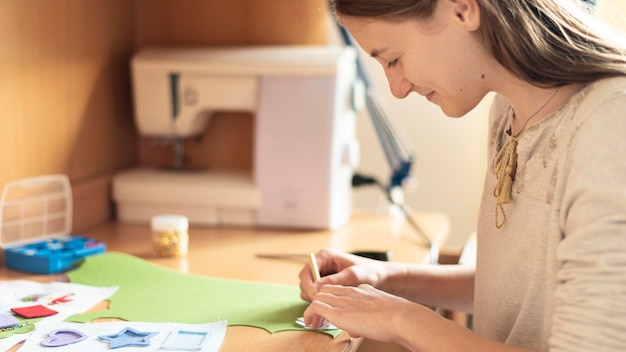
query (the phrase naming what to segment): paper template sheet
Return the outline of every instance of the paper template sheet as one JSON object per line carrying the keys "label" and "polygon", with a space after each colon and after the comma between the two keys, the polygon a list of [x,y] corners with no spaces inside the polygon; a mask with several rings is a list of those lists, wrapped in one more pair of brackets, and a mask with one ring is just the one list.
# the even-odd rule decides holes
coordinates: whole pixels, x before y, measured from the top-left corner
{"label": "paper template sheet", "polygon": [[[65,352],[101,352],[112,351],[108,342],[97,337],[104,335],[115,334],[129,327],[140,332],[156,332],[157,334],[148,340],[149,346],[129,346],[120,348],[125,352],[154,351],[166,351],[160,348],[170,337],[173,332],[180,331],[206,332],[208,337],[201,349],[197,349],[193,351],[210,352],[218,352],[226,334],[226,321],[216,322],[217,323],[200,324],[158,323],[132,322],[108,322],[83,324],[77,323],[65,323],[43,322],[38,324],[36,329],[26,341],[21,350],[33,352],[42,351],[50,352],[53,348],[43,346],[41,342],[49,336],[49,332],[61,329],[69,329],[79,331],[87,336],[86,340],[60,347]],[[168,349],[169,352],[182,351],[187,351],[191,349]]]}

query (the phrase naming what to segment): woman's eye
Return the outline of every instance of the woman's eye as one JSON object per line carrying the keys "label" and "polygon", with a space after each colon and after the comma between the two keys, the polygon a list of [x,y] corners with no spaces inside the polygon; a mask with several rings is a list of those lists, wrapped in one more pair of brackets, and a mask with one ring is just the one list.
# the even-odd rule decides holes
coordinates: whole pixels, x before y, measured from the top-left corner
{"label": "woman's eye", "polygon": [[395,67],[398,63],[398,59],[396,59],[387,63],[387,68],[391,68]]}

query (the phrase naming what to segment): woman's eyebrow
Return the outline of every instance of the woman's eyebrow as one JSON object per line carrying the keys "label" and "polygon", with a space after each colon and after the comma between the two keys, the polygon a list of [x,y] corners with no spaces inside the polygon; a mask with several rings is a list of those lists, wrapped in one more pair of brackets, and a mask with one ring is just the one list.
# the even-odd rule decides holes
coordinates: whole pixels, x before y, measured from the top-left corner
{"label": "woman's eyebrow", "polygon": [[381,53],[382,53],[388,50],[387,48],[382,48],[384,49],[372,49],[370,53],[370,55],[372,58],[376,58],[381,57]]}

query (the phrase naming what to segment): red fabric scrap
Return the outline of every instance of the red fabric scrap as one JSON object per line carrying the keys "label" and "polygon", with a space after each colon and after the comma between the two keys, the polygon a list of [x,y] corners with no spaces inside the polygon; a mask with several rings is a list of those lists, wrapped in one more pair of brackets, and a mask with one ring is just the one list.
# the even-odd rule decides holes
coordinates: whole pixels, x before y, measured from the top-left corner
{"label": "red fabric scrap", "polygon": [[23,317],[28,318],[32,318],[45,317],[53,315],[59,313],[56,311],[48,308],[42,305],[35,305],[35,306],[12,308],[11,307],[11,311]]}

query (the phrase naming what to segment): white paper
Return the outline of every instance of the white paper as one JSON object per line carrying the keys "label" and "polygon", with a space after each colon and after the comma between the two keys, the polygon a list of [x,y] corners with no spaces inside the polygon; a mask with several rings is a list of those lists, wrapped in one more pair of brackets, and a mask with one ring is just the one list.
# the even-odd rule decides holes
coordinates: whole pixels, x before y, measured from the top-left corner
{"label": "white paper", "polygon": [[[41,304],[58,312],[58,314],[43,318],[42,322],[35,323],[35,327],[43,322],[60,322],[75,314],[84,313],[100,302],[109,298],[118,290],[118,286],[112,287],[96,287],[64,282],[41,283],[27,280],[0,281],[0,313],[4,313],[13,314],[10,308],[27,307]],[[14,334],[11,337],[0,339],[0,351],[4,351],[27,338],[29,334]],[[68,294],[72,294],[68,302],[51,305],[47,304],[51,301]],[[45,294],[43,298],[35,302],[24,302],[23,298],[34,295],[35,294]],[[25,351],[20,348],[20,352]]]}
{"label": "white paper", "polygon": [[[337,330],[338,328],[332,324],[327,321],[325,321],[323,325],[318,329],[316,329],[321,331],[325,330]],[[307,326],[304,321],[304,317],[300,317],[296,319],[296,324],[297,324],[305,328],[309,329],[311,328]]]}
{"label": "white paper", "polygon": [[[83,313],[87,311],[100,302],[109,298],[118,290],[118,286],[112,287],[95,287],[72,283],[62,282],[42,283],[24,280],[17,280],[0,282],[0,312],[5,313],[11,313],[11,308],[32,306],[41,304],[59,313],[45,318],[46,321],[62,321],[74,314]],[[35,302],[24,302],[23,299],[34,294],[47,294],[43,298]],[[52,300],[70,294],[70,301],[51,305],[49,304]]]}

